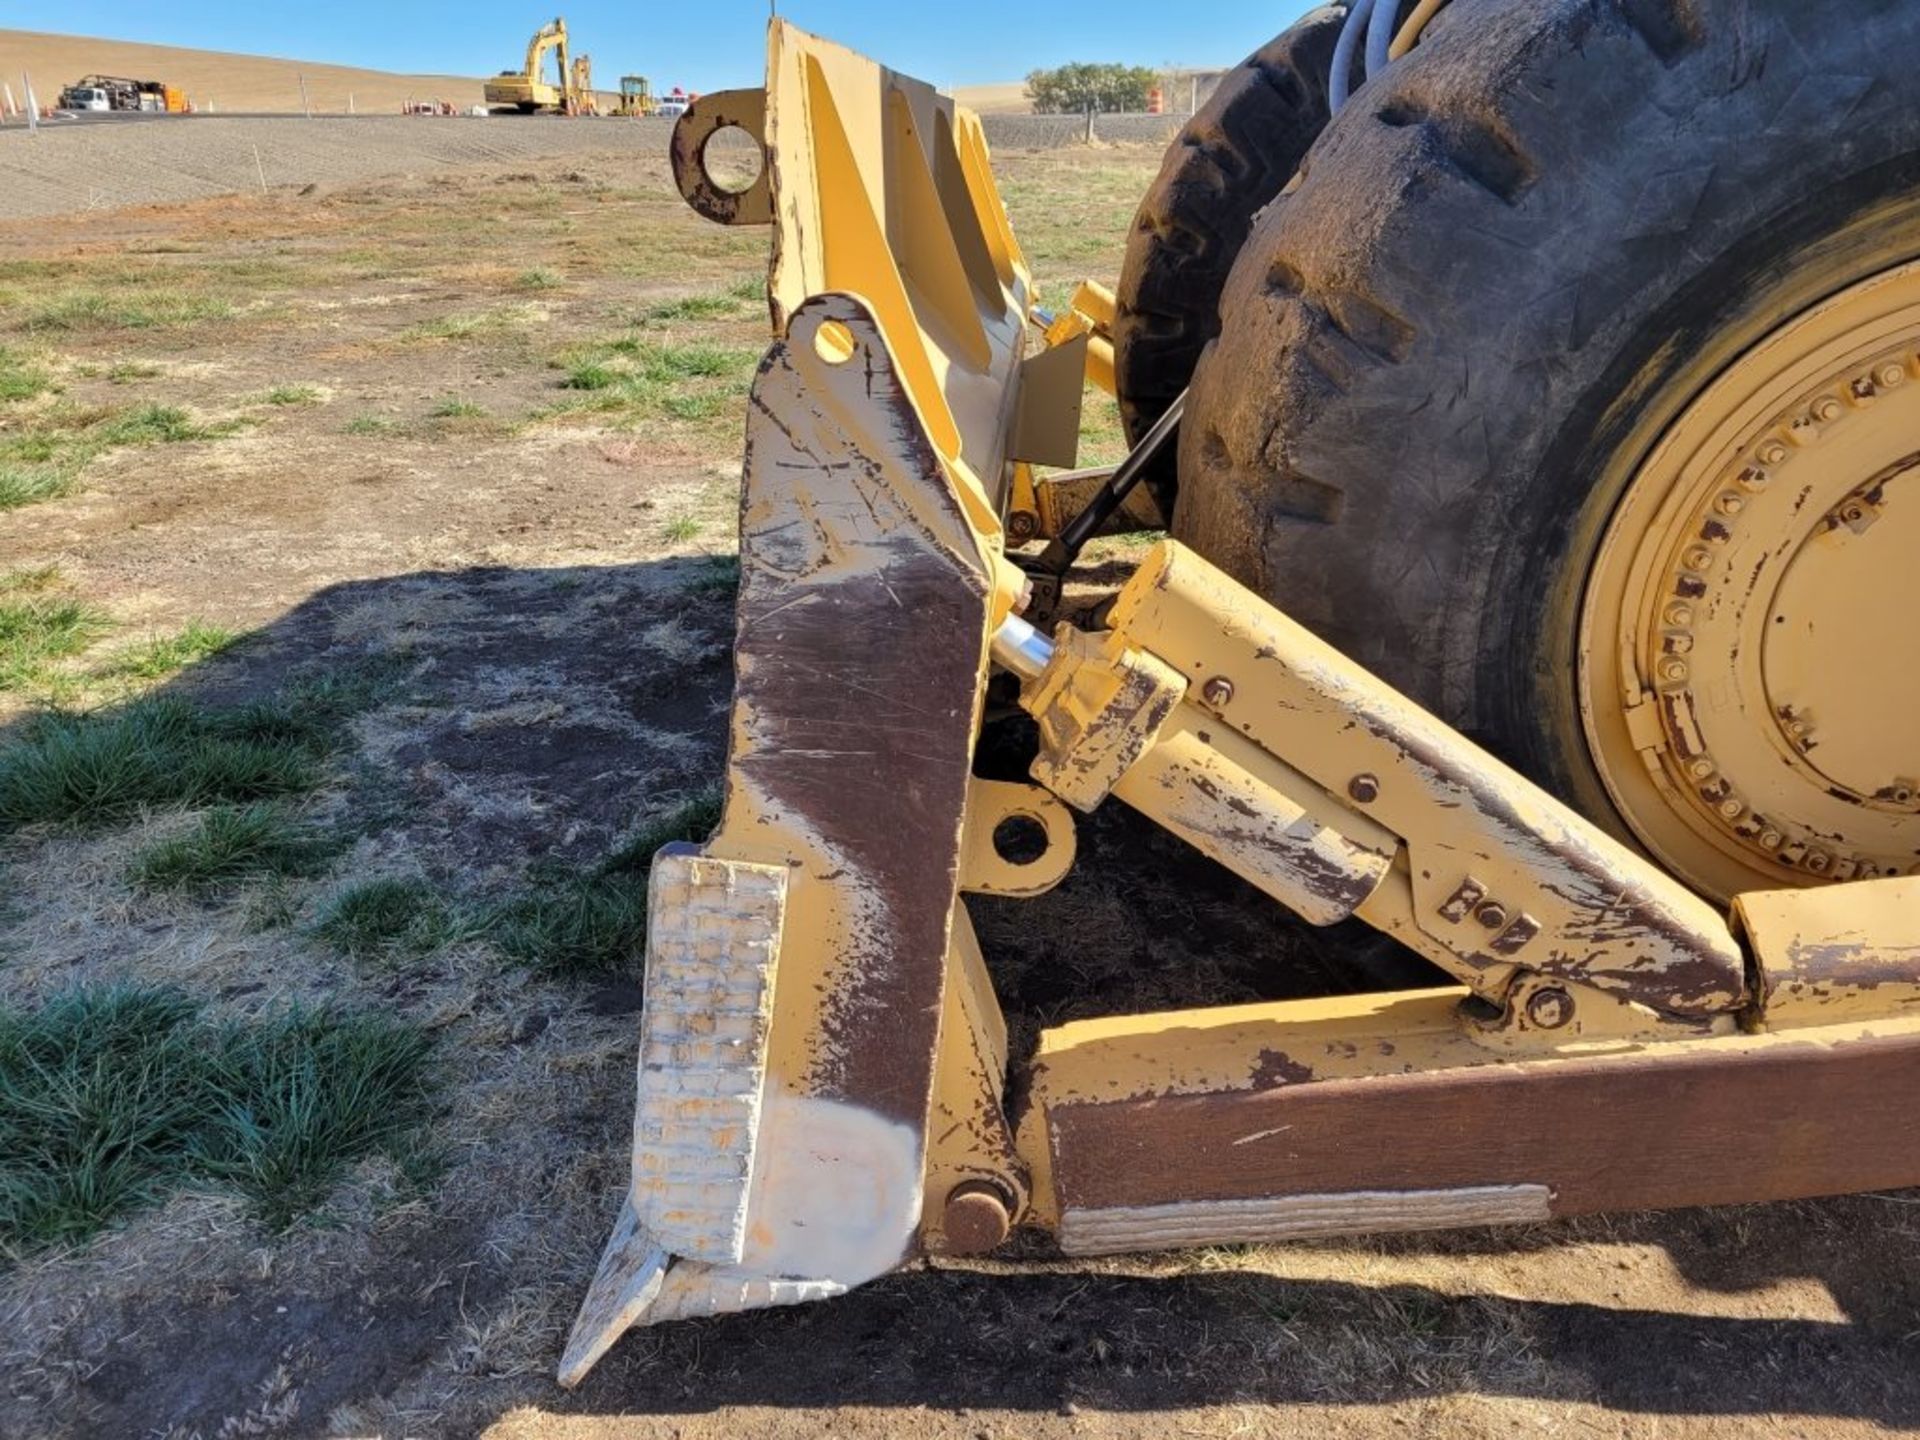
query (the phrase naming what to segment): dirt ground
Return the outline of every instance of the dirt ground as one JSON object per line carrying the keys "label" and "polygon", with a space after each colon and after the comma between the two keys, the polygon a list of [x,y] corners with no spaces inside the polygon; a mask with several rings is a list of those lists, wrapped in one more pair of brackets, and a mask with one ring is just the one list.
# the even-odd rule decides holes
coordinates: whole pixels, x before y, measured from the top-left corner
{"label": "dirt ground", "polygon": [[[0,513],[0,572],[57,565],[60,584],[114,617],[98,650],[202,621],[249,637],[161,686],[192,697],[266,693],[299,668],[380,665],[400,678],[364,716],[324,803],[354,818],[359,839],[333,869],[278,900],[158,901],[128,888],[127,855],[181,818],[159,813],[107,833],[27,832],[0,851],[0,1003],[32,1005],[76,983],[138,977],[180,985],[225,1012],[248,1015],[289,995],[379,1007],[437,1032],[443,1076],[435,1177],[417,1184],[369,1161],[292,1232],[267,1235],[224,1195],[180,1194],[71,1252],[33,1256],[0,1277],[0,1434],[21,1437],[315,1435],[578,1437],[938,1436],[1847,1435],[1920,1427],[1920,1196],[1896,1195],[1369,1242],[1212,1251],[1160,1260],[1066,1263],[1041,1256],[904,1273],[827,1304],[673,1326],[628,1337],[573,1394],[549,1378],[625,1181],[638,970],[588,981],[530,975],[474,943],[378,967],[340,959],[312,935],[310,919],[344,883],[373,874],[420,875],[450,896],[489,895],[542,866],[589,866],[641,820],[710,785],[721,762],[742,387],[765,324],[746,287],[764,257],[765,233],[711,228],[681,206],[658,158],[621,154],[537,159],[292,193],[0,226],[0,343],[29,355],[59,386],[0,419],[22,425],[43,407],[181,406],[212,437],[105,451],[62,497]],[[1098,1010],[1281,996],[1340,981],[1339,938],[1299,935],[1265,902],[1121,814],[1085,823],[1079,873],[1045,900],[979,906],[978,928],[1017,1033]],[[1003,154],[996,162],[1043,281],[1112,274],[1155,150]],[[584,370],[623,341],[699,361],[631,392],[582,389]],[[13,743],[33,696],[0,693],[0,745]]]}

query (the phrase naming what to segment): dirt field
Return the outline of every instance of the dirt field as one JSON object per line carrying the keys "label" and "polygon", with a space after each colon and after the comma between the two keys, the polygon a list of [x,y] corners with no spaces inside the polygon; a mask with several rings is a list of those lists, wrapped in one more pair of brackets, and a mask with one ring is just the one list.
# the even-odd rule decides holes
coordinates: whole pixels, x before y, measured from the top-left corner
{"label": "dirt field", "polygon": [[[751,289],[766,236],[708,226],[682,207],[655,157],[554,157],[34,225],[0,224],[0,454],[18,460],[0,521],[0,576],[96,616],[58,655],[0,673],[0,748],[32,744],[40,706],[119,706],[144,693],[205,707],[284,694],[300,678],[377,675],[301,812],[341,846],[322,871],[173,896],[132,884],[138,858],[194,821],[176,805],[101,824],[0,828],[0,1008],[31,1009],[81,983],[166,982],[223,1016],[252,1018],[292,998],[372,1009],[436,1036],[434,1116],[408,1161],[369,1155],[282,1234],[217,1185],[170,1189],[85,1244],[26,1252],[0,1275],[0,1434],[22,1437],[312,1435],[563,1437],[1500,1435],[1849,1435],[1920,1426],[1920,1196],[1889,1196],[1368,1243],[1332,1243],[1091,1264],[1033,1258],[903,1274],[828,1304],[644,1331],[623,1342],[575,1394],[549,1377],[624,1183],[639,956],[600,969],[529,966],[480,928],[449,925],[412,948],[355,956],[332,938],[342,896],[374,879],[404,880],[421,912],[474,914],[608,861],[636,830],[711,786],[721,762],[742,394],[765,328]],[[1339,976],[1336,941],[1282,927],[1271,906],[1118,813],[1083,826],[1081,871],[1044,901],[978,906],[979,930],[1017,1032],[1105,1009],[1289,995]],[[1127,222],[1159,154],[1148,148],[1001,155],[997,165],[1044,282],[1115,273]]]}

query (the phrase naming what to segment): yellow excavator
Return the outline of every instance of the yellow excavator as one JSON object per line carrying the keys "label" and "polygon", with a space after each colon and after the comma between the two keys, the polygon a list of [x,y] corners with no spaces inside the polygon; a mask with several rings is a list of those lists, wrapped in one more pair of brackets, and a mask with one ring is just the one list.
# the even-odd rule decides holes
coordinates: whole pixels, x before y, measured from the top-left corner
{"label": "yellow excavator", "polygon": [[[569,54],[567,28],[563,18],[557,18],[537,30],[529,42],[522,69],[504,71],[484,84],[483,97],[488,108],[530,114],[542,111],[570,111],[576,107],[575,70]],[[544,74],[548,54],[556,56],[557,68],[553,81]]]}
{"label": "yellow excavator", "polygon": [[[716,223],[771,227],[773,332],[747,408],[734,690],[723,818],[711,838],[653,861],[631,1183],[560,1367],[570,1385],[630,1326],[825,1299],[907,1264],[994,1252],[1018,1230],[1071,1256],[1381,1231],[1532,1224],[1595,1211],[1754,1202],[1920,1184],[1920,625],[1920,114],[1907,79],[1920,55],[1920,5],[1890,0],[1361,0],[1312,12],[1230,74],[1171,150],[1130,234],[1121,285],[1045,309],[996,188],[979,120],[930,87],[776,20],[764,88],[702,95],[676,124],[670,153],[683,196]],[[1075,866],[1077,814],[1127,805],[1311,925],[1357,922],[1417,969],[1411,984],[1070,1022],[1013,1042],[967,904],[1041,896]],[[1076,470],[1086,384],[1115,390],[1134,446],[1118,466]],[[1120,576],[1079,563],[1089,539],[1131,514],[1167,531]],[[708,141],[735,126],[759,140],[764,164],[745,187],[708,172]]]}

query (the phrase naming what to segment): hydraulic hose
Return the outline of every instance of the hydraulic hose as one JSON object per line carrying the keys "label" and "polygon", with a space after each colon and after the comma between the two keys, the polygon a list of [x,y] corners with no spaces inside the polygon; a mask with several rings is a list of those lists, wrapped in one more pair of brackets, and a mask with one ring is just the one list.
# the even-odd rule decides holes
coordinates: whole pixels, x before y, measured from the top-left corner
{"label": "hydraulic hose", "polygon": [[1425,29],[1448,0],[1419,0],[1398,31],[1388,52],[1388,60],[1397,60],[1410,53],[1419,41]]}
{"label": "hydraulic hose", "polygon": [[1332,64],[1328,95],[1330,112],[1338,112],[1350,97],[1352,69],[1356,51],[1374,8],[1375,0],[1357,0],[1348,15],[1337,41]]}
{"label": "hydraulic hose", "polygon": [[1383,71],[1389,63],[1389,54],[1396,28],[1402,0],[1376,0],[1368,25],[1365,61],[1366,74],[1370,80]]}

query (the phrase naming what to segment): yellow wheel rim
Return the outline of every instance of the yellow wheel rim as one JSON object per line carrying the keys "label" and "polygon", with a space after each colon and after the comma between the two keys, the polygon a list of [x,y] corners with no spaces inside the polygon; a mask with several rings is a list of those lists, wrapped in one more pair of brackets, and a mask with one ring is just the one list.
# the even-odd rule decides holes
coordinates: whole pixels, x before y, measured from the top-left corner
{"label": "yellow wheel rim", "polygon": [[1578,689],[1588,744],[1615,805],[1640,839],[1676,872],[1710,894],[1920,871],[1920,261],[1887,271],[1778,326],[1730,364],[1672,424],[1628,483],[1596,558],[1581,610]]}

